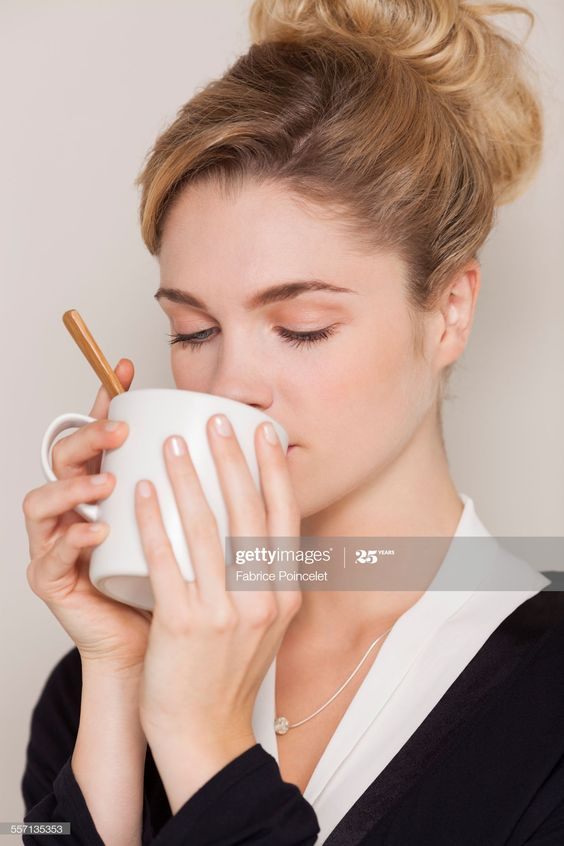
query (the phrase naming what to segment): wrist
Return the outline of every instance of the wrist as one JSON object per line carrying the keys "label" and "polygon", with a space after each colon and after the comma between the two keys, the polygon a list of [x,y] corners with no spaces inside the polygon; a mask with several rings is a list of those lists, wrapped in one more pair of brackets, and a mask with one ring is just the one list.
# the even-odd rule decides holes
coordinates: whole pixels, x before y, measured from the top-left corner
{"label": "wrist", "polygon": [[105,666],[96,661],[95,666],[84,661],[82,669],[81,722],[87,717],[94,723],[98,722],[102,714],[106,729],[115,726],[129,737],[130,741],[134,739],[140,746],[147,743],[141,724],[139,712],[140,693],[142,680],[140,676],[120,673],[113,667]]}
{"label": "wrist", "polygon": [[235,724],[228,727],[220,727],[210,719],[206,724],[191,722],[188,716],[181,724],[170,719],[154,718],[144,713],[141,707],[139,713],[142,727],[146,737],[151,745],[165,746],[169,745],[173,747],[180,744],[184,749],[188,748],[204,753],[208,751],[213,754],[214,750],[218,750],[223,753],[233,750],[242,750],[248,748],[257,742],[251,725],[243,724],[239,725]]}
{"label": "wrist", "polygon": [[126,687],[139,687],[143,673],[143,664],[128,665],[110,659],[92,658],[85,657],[81,655],[81,660],[83,676],[95,677],[97,678],[111,680]]}

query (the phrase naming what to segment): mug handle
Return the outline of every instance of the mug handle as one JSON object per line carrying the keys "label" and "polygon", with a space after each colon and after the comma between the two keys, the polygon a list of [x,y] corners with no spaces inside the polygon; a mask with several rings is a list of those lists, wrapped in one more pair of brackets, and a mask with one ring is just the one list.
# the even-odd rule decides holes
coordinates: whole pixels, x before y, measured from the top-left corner
{"label": "mug handle", "polygon": [[[63,431],[68,428],[75,428],[80,427],[88,423],[95,422],[96,418],[78,413],[64,413],[53,420],[49,425],[43,437],[41,448],[41,462],[43,471],[45,476],[48,481],[59,481],[53,470],[51,464],[51,451],[55,438]],[[83,503],[75,506],[74,510],[87,520],[93,522],[97,522],[99,518],[99,506],[94,504]]]}

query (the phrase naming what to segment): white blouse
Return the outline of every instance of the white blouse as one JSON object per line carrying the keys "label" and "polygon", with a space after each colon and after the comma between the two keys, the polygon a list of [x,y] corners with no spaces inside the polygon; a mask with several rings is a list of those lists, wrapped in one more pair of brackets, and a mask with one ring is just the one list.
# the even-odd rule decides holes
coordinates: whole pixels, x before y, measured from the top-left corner
{"label": "white blouse", "polygon": [[[453,584],[452,578],[463,565],[463,556],[451,554],[450,547],[435,577],[422,597],[396,621],[324,751],[304,792],[304,796],[315,809],[320,827],[317,843],[321,845],[349,809],[398,752],[496,628],[516,608],[551,582],[526,562],[514,556],[500,546],[478,518],[471,497],[459,492],[464,508],[453,537],[491,537],[491,545],[486,541],[478,561],[472,561],[471,572],[466,566],[459,582],[465,590],[441,589],[441,585]],[[259,689],[253,715],[253,728],[257,742],[278,761],[277,736],[274,731],[276,661],[275,657]]]}

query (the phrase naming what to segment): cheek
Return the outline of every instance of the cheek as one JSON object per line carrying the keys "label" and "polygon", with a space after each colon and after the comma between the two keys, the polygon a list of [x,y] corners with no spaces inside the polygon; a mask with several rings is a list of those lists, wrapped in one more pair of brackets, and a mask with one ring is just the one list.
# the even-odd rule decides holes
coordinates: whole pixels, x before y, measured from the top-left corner
{"label": "cheek", "polygon": [[379,418],[390,415],[397,409],[395,416],[416,400],[418,395],[413,393],[421,377],[421,365],[413,353],[410,326],[403,323],[391,321],[383,326],[372,326],[361,333],[351,333],[350,343],[335,348],[335,353],[323,361],[323,366],[316,370],[314,386],[314,395],[320,406],[330,412],[333,406],[332,419],[340,417],[341,412],[354,414],[370,411],[370,419],[375,415]]}
{"label": "cheek", "polygon": [[414,433],[428,404],[426,397],[430,395],[428,374],[414,357],[409,332],[381,333],[378,339],[366,337],[362,345],[339,355],[336,361],[332,359],[319,371],[306,404],[312,416],[306,423],[307,432],[313,435],[310,449],[293,459],[292,474],[303,519],[336,502],[375,475],[394,459]]}
{"label": "cheek", "polygon": [[325,363],[316,376],[313,392],[317,409],[318,433],[328,454],[342,454],[346,443],[347,462],[357,464],[360,470],[370,453],[372,464],[389,459],[402,443],[412,434],[428,405],[429,377],[423,362],[416,358],[412,348],[411,324],[397,321],[381,327],[372,327],[347,348],[341,347],[338,355]]}
{"label": "cheek", "polygon": [[182,390],[188,390],[202,392],[208,392],[209,377],[203,364],[203,357],[199,360],[200,351],[183,350],[179,349],[171,354],[171,369],[176,388]]}

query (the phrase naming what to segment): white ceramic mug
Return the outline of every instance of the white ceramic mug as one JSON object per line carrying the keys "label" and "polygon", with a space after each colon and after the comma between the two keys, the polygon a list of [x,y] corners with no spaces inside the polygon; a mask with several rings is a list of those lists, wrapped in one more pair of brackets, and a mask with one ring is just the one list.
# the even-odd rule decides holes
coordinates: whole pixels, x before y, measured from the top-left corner
{"label": "white ceramic mug", "polygon": [[[79,504],[75,510],[88,521],[105,521],[111,528],[105,540],[92,550],[89,577],[97,589],[114,599],[144,610],[153,611],[154,600],[135,512],[135,484],[145,477],[154,483],[164,524],[182,574],[187,581],[194,581],[194,571],[163,454],[163,443],[169,435],[178,434],[184,437],[208,502],[217,522],[220,539],[225,551],[225,539],[229,534],[228,515],[206,431],[206,423],[213,414],[224,413],[230,421],[247,462],[258,492],[260,488],[259,470],[254,447],[254,435],[256,427],[267,420],[273,424],[286,453],[288,446],[288,435],[281,425],[266,414],[246,404],[227,398],[204,393],[177,389],[141,389],[121,393],[111,399],[107,418],[127,422],[130,430],[123,444],[117,448],[103,451],[100,472],[110,471],[116,479],[112,493],[97,504]],[[48,481],[58,480],[51,466],[51,449],[57,436],[66,429],[80,427],[97,419],[80,413],[65,413],[54,419],[44,434],[41,447],[42,468]]]}

